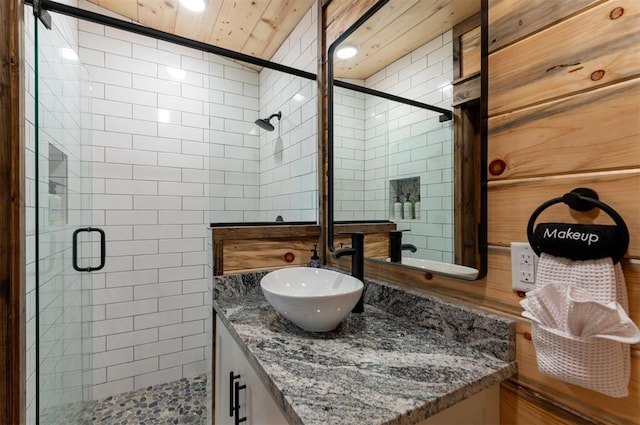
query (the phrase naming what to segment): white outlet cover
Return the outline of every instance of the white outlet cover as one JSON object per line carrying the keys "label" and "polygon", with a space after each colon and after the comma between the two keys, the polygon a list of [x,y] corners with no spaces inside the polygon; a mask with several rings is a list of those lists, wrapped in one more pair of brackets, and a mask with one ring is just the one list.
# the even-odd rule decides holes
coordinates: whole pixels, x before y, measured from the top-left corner
{"label": "white outlet cover", "polygon": [[[535,289],[535,277],[539,258],[528,243],[518,242],[511,242],[511,259],[512,281],[512,289],[515,291],[521,291],[526,292]],[[531,271],[533,271],[532,276],[524,279],[523,274],[529,276]]]}

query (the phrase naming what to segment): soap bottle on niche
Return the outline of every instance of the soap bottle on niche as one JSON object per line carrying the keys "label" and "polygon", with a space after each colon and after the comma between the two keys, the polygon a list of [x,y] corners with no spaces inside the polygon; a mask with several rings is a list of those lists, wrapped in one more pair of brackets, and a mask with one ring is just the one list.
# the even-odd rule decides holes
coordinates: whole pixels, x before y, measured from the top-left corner
{"label": "soap bottle on niche", "polygon": [[317,244],[314,244],[314,248],[312,251],[311,261],[307,264],[308,267],[317,268],[322,268],[322,264],[320,263],[320,259],[317,252]]}
{"label": "soap bottle on niche", "polygon": [[414,204],[414,218],[416,219],[420,219],[420,210],[421,208],[420,195],[417,195],[417,198]]}
{"label": "soap bottle on niche", "polygon": [[403,204],[401,203],[399,195],[396,196],[396,201],[394,204],[394,219],[402,219],[403,217]]}
{"label": "soap bottle on niche", "polygon": [[49,191],[48,195],[49,205],[49,225],[58,225],[63,224],[63,218],[62,203],[61,198],[56,192],[56,188],[57,184],[53,182],[49,182]]}
{"label": "soap bottle on niche", "polygon": [[409,198],[409,194],[407,194],[406,199],[403,205],[403,209],[404,219],[413,219],[414,217],[414,206],[412,202],[411,202]]}

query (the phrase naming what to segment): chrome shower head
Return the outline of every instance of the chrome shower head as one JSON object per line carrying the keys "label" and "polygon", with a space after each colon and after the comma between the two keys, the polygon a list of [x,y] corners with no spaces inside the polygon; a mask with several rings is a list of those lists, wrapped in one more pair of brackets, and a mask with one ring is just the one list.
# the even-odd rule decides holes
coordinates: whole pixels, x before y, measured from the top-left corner
{"label": "chrome shower head", "polygon": [[255,122],[258,126],[265,130],[269,131],[273,131],[274,127],[270,122],[271,118],[277,117],[279,122],[281,118],[281,111],[277,112],[279,113],[272,114],[269,118],[261,119],[257,119]]}

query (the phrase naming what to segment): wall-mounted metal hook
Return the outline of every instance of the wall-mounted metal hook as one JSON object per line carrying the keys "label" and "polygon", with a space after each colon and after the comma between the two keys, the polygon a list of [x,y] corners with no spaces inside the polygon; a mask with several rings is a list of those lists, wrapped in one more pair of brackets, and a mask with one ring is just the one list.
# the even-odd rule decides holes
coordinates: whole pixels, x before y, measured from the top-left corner
{"label": "wall-mounted metal hook", "polygon": [[584,212],[597,208],[597,205],[592,202],[586,200],[583,198],[588,198],[598,201],[599,197],[596,191],[592,189],[588,188],[584,188],[576,188],[567,193],[562,196],[562,201],[572,209],[577,211]]}
{"label": "wall-mounted metal hook", "polygon": [[532,213],[527,226],[527,234],[529,243],[534,251],[537,255],[541,255],[541,249],[534,241],[534,227],[536,220],[540,214],[550,206],[560,203],[564,203],[574,210],[585,212],[594,208],[598,208],[608,214],[615,223],[617,227],[617,233],[618,237],[617,242],[618,250],[611,255],[614,263],[619,262],[627,251],[630,239],[628,228],[622,217],[611,207],[599,200],[598,194],[593,190],[589,188],[576,188],[560,197],[554,198],[543,203]]}

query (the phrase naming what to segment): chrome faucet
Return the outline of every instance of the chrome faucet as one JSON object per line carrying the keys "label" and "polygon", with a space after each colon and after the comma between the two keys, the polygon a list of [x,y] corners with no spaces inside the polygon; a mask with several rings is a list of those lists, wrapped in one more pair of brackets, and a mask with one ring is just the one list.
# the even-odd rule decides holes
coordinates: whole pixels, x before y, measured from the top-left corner
{"label": "chrome faucet", "polygon": [[[351,268],[351,275],[364,283],[364,233],[360,232],[351,232],[351,247],[342,248],[335,250],[332,255],[334,259],[338,259],[343,256],[347,255],[351,255],[352,259]],[[364,309],[364,289],[357,303],[352,310],[353,313],[363,313]]]}
{"label": "chrome faucet", "polygon": [[402,251],[408,250],[414,254],[417,250],[416,246],[412,244],[402,244],[402,232],[405,230],[393,230],[389,232],[389,243],[390,261],[394,263],[401,263],[402,257]]}

